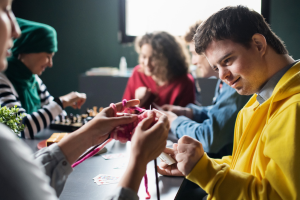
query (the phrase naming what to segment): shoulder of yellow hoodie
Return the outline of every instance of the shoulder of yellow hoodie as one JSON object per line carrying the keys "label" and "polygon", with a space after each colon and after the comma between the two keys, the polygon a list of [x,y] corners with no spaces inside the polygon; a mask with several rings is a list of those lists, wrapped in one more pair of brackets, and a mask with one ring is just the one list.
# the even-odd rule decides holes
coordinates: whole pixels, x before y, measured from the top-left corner
{"label": "shoulder of yellow hoodie", "polygon": [[270,98],[270,106],[267,118],[267,123],[273,118],[275,117],[289,106],[293,104],[299,102],[300,104],[300,62],[298,62],[285,73],[276,86],[271,97]]}

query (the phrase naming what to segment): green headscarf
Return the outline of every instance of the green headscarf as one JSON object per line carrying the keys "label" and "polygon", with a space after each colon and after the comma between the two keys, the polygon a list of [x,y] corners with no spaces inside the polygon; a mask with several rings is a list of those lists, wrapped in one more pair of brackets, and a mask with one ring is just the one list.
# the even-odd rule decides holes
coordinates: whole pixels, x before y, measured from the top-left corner
{"label": "green headscarf", "polygon": [[22,33],[20,38],[14,40],[14,45],[12,49],[12,57],[8,58],[8,67],[5,73],[8,78],[12,83],[18,94],[22,106],[26,111],[29,114],[38,110],[41,104],[38,92],[38,84],[36,80],[35,76],[18,58],[19,54],[24,53],[38,53],[45,52],[50,53],[57,52],[57,35],[55,29],[50,26],[43,24],[22,19],[18,18],[17,17],[17,21],[20,27]]}

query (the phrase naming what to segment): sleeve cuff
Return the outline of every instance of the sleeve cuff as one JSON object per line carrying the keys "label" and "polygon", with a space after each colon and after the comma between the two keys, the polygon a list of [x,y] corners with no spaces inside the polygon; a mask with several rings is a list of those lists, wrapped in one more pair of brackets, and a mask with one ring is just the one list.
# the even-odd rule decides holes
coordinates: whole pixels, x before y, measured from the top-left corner
{"label": "sleeve cuff", "polygon": [[60,97],[56,97],[52,100],[54,101],[59,105],[60,105],[61,108],[64,109],[63,105],[60,99],[58,98]]}
{"label": "sleeve cuff", "polygon": [[176,131],[178,126],[184,121],[190,121],[192,120],[184,116],[178,116],[171,124],[171,129],[172,133],[176,135],[177,137]]}
{"label": "sleeve cuff", "polygon": [[58,143],[55,143],[51,145],[48,148],[50,153],[53,157],[54,158],[56,159],[59,164],[59,165],[63,166],[61,168],[64,172],[65,175],[69,175],[73,170],[73,169],[70,164],[67,160],[65,156],[58,145],[56,144]]}
{"label": "sleeve cuff", "polygon": [[207,183],[206,180],[210,179],[208,178],[211,178],[206,176],[210,173],[207,173],[208,168],[207,167],[209,162],[209,158],[205,152],[204,154],[200,160],[198,162],[190,173],[185,177],[189,180],[197,184],[201,187],[202,187]]}
{"label": "sleeve cuff", "polygon": [[[73,169],[67,160],[65,156],[58,145],[57,144],[56,142],[48,147],[44,148],[39,151],[35,153],[34,157],[38,160],[44,165],[51,162],[51,165],[60,167],[59,168],[61,173],[67,176],[73,171]],[[56,162],[56,164],[51,161],[53,158]],[[49,156],[45,156],[46,153]]]}
{"label": "sleeve cuff", "polygon": [[221,164],[214,162],[214,159],[209,158],[209,157],[205,152],[203,156],[190,173],[185,177],[189,180],[197,184],[198,185],[208,193],[212,190],[215,185],[216,180],[218,180],[218,176],[222,176],[222,174],[229,170],[229,165],[225,163]]}

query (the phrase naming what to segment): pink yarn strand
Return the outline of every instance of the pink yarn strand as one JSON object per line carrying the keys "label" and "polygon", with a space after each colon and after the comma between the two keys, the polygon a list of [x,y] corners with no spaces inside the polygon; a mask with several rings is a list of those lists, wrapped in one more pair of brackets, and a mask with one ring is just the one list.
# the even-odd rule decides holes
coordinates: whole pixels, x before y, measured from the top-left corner
{"label": "pink yarn strand", "polygon": [[125,107],[127,103],[127,100],[125,99],[123,99],[122,102],[123,107]]}
{"label": "pink yarn strand", "polygon": [[150,199],[151,197],[151,196],[148,190],[148,181],[147,172],[144,176],[144,181],[146,193],[147,194],[146,199]]}
{"label": "pink yarn strand", "polygon": [[87,159],[93,156],[97,153],[102,149],[105,148],[103,147],[113,139],[111,138],[109,139],[99,146],[99,147],[92,151],[80,160],[76,162],[72,165],[73,168],[77,166],[77,165],[81,163]]}

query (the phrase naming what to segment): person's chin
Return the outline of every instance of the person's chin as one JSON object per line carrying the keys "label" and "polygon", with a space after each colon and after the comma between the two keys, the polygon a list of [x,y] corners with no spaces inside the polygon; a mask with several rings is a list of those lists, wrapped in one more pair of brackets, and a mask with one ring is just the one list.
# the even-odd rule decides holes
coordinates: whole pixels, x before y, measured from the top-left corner
{"label": "person's chin", "polygon": [[7,62],[6,58],[4,59],[3,60],[0,64],[0,72],[4,71],[5,69],[6,71],[7,66]]}
{"label": "person's chin", "polygon": [[35,74],[39,76],[42,75],[43,71],[39,71],[32,73]]}
{"label": "person's chin", "polygon": [[145,70],[144,73],[146,76],[152,76],[153,75],[152,72]]}

